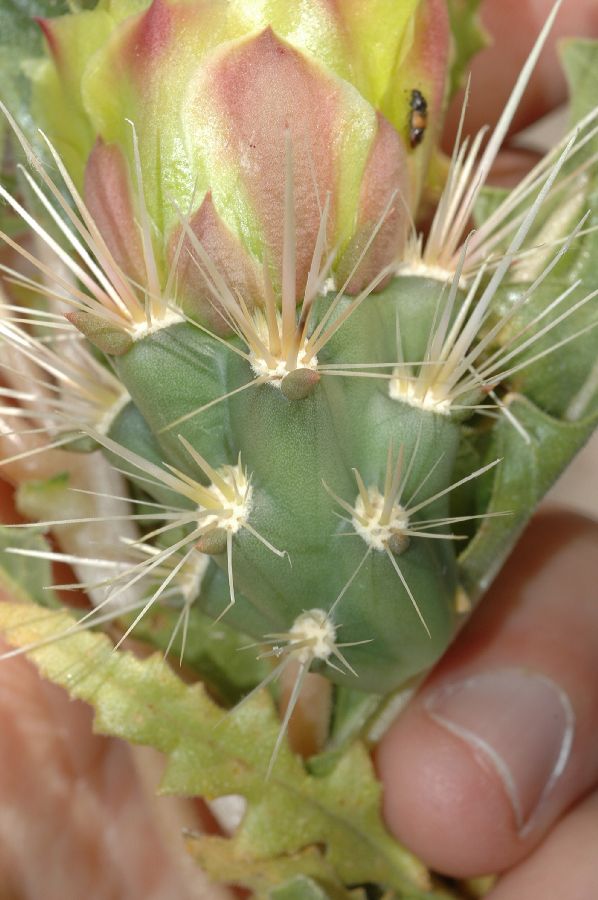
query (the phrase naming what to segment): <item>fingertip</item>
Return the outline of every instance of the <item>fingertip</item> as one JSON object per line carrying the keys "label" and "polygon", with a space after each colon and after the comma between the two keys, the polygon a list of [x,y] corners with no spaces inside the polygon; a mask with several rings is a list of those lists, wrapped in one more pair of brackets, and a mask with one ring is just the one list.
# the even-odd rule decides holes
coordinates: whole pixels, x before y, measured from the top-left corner
{"label": "fingertip", "polygon": [[[466,115],[466,133],[474,133],[487,124],[496,122],[503,109],[518,75],[527,58],[533,44],[554,4],[554,0],[483,0],[480,9],[481,20],[484,28],[491,38],[490,43],[473,58],[470,68],[472,76],[472,87]],[[594,0],[576,0],[563,4],[516,113],[509,134],[516,134],[566,101],[567,89],[564,73],[558,57],[558,43],[563,38],[577,36],[592,37],[598,35],[598,6]],[[445,151],[451,153],[461,113],[463,90],[453,99],[447,114],[444,138]]]}
{"label": "fingertip", "polygon": [[596,641],[598,626],[596,604],[598,524],[577,515],[548,512],[534,520],[479,610],[419,692],[382,740],[377,755],[378,772],[384,785],[384,814],[390,831],[434,870],[460,878],[507,870],[524,858],[541,840],[568,807],[594,784],[598,773],[594,734],[598,703]]}
{"label": "fingertip", "polygon": [[0,524],[19,521],[18,515],[14,505],[14,488],[4,479],[0,478]]}
{"label": "fingertip", "polygon": [[515,823],[511,805],[496,775],[483,759],[477,759],[466,744],[437,724],[420,706],[408,710],[385,735],[376,754],[379,775],[385,787],[383,812],[388,827],[394,835],[429,866],[435,870],[457,877],[469,877],[499,870],[512,861]]}

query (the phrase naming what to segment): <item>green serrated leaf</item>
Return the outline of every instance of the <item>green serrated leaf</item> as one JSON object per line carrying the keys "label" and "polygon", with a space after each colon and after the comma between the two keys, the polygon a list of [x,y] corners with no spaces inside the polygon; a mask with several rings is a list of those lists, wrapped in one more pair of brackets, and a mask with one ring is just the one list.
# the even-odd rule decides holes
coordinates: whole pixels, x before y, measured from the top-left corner
{"label": "green serrated leaf", "polygon": [[[232,628],[222,621],[217,623],[194,605],[190,610],[185,642],[184,664],[196,671],[218,697],[228,704],[235,703],[264,679],[270,670],[265,660],[257,658],[256,653],[240,652],[253,642],[250,638]],[[172,644],[170,651],[174,660],[178,660],[182,648],[183,630],[179,626],[175,640],[170,641],[180,616],[180,610],[163,607],[148,613],[135,627],[135,637],[163,650]],[[138,615],[132,614],[126,621],[129,625]]]}
{"label": "green serrated leaf", "polygon": [[[303,876],[299,876],[281,885],[270,892],[270,896],[271,900],[328,900],[335,895],[325,891],[311,878]],[[343,891],[343,896],[348,898],[350,893]]]}
{"label": "green serrated leaf", "polygon": [[32,601],[40,606],[56,607],[61,605],[54,591],[45,588],[52,582],[51,565],[47,560],[18,555],[7,552],[8,547],[39,551],[47,551],[52,549],[43,536],[43,529],[19,530],[8,527],[0,527],[0,588],[7,596],[26,602]]}
{"label": "green serrated leaf", "polygon": [[255,859],[238,854],[234,843],[226,838],[199,835],[188,839],[188,849],[208,875],[217,880],[226,880],[252,890],[257,900],[345,900],[349,900],[349,894],[343,887],[318,848],[309,847],[297,853],[273,859]]}
{"label": "green serrated leaf", "polygon": [[488,44],[490,40],[480,21],[478,11],[482,0],[449,0],[448,5],[451,29],[453,35],[454,51],[450,74],[449,96],[453,96],[457,89],[461,86],[471,58]]}
{"label": "green serrated leaf", "polygon": [[95,730],[156,748],[168,756],[162,787],[163,792],[212,798],[233,793],[243,795],[248,803],[246,814],[228,846],[231,857],[256,862],[283,860],[310,847],[320,848],[327,867],[343,885],[375,882],[417,898],[430,887],[427,870],[386,832],[380,817],[380,791],[369,755],[363,744],[354,743],[325,778],[310,776],[299,758],[283,743],[270,779],[264,780],[279,726],[269,695],[263,691],[225,716],[200,684],[185,685],[158,655],[141,661],[130,653],[115,653],[107,636],[84,631],[64,637],[64,633],[75,621],[63,612],[51,612],[43,617],[31,615],[31,607],[8,603],[0,605],[0,630],[10,634],[10,642],[16,646],[47,642],[28,653],[44,676],[68,689],[70,696],[90,702],[96,710]]}
{"label": "green serrated leaf", "polygon": [[[459,558],[461,580],[472,600],[477,600],[487,588],[499,570],[538,503],[571,459],[587,440],[598,423],[598,412],[580,421],[564,422],[547,415],[525,398],[513,395],[508,409],[527,434],[529,441],[504,417],[493,428],[485,453],[486,460],[502,459],[501,463],[493,472],[488,505],[483,499],[479,506],[489,512],[501,512],[510,511],[510,515],[483,520],[474,538]],[[488,491],[489,483],[480,484],[480,492]]]}

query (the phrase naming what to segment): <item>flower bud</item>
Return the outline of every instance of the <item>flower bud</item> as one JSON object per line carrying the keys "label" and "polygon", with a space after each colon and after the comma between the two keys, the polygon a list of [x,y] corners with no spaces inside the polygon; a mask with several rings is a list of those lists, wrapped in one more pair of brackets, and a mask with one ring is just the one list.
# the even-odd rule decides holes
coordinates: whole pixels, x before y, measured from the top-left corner
{"label": "flower bud", "polygon": [[[335,255],[330,272],[336,286],[356,294],[400,256],[442,113],[449,37],[445,0],[386,0],[301,3],[203,0],[157,0],[139,12],[129,0],[112,0],[93,10],[42,22],[51,58],[35,73],[35,97],[38,116],[84,194],[86,203],[117,263],[133,281],[144,284],[145,239],[150,241],[160,284],[176,284],[176,302],[217,330],[227,331],[227,323],[216,306],[211,278],[193,251],[199,241],[229,289],[249,306],[263,302],[265,279],[281,294],[285,225],[293,234],[295,292],[299,301],[305,293],[324,208],[326,212],[326,248]],[[412,141],[415,91],[425,99],[417,145]],[[293,221],[289,223],[289,189],[292,197]]]}

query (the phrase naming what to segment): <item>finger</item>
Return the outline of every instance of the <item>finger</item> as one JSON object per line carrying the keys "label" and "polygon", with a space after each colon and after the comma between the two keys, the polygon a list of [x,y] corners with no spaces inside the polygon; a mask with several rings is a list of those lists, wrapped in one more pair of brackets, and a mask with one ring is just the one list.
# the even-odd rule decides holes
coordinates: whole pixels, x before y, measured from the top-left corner
{"label": "finger", "polygon": [[[471,65],[471,92],[465,120],[465,133],[475,133],[484,125],[496,122],[505,105],[512,88],[538,34],[554,4],[554,0],[485,0],[480,8],[482,21],[493,42],[475,57]],[[566,83],[558,57],[557,46],[560,39],[567,36],[598,37],[598,4],[593,0],[576,0],[563,4],[515,117],[509,133],[516,133],[565,101],[567,97]],[[464,93],[460,91],[454,99],[448,113],[445,132],[445,150],[451,153],[460,116]]]}
{"label": "finger", "polygon": [[507,869],[527,855],[571,804],[598,781],[598,654],[598,525],[577,515],[552,513],[539,516],[526,532],[503,573],[476,614],[415,699],[383,739],[378,756],[379,771],[385,786],[385,816],[392,831],[423,859],[439,871],[462,876]]}
{"label": "finger", "polygon": [[[124,743],[92,735],[92,711],[80,702],[71,702],[62,690],[41,680],[30,663],[21,657],[0,661],[0,849],[0,882],[12,896],[42,896],[47,900],[65,900],[87,896],[101,900],[115,898],[137,900],[141,893],[150,900],[166,900],[175,895],[183,900],[196,900],[209,896],[221,900],[231,897],[227,891],[209,887],[182,845],[181,830],[183,826],[202,829],[203,811],[187,802],[153,797],[163,764],[148,752],[137,749],[135,758]],[[0,479],[0,522],[17,522],[13,489]],[[147,786],[139,774],[157,766]],[[9,647],[0,642],[0,654]]]}
{"label": "finger", "polygon": [[[186,856],[181,839],[181,826],[199,826],[190,806],[164,798],[155,801],[143,784],[129,748],[122,742],[92,735],[90,710],[80,702],[71,702],[63,691],[42,681],[24,657],[0,662],[0,797],[0,885],[10,885],[15,896],[42,897],[46,900],[92,897],[96,900],[137,900],[141,896],[153,900],[167,900],[174,896],[183,900],[198,900],[211,894],[192,860]],[[226,896],[215,889],[218,900]]]}
{"label": "finger", "polygon": [[14,489],[7,482],[0,478],[0,524],[5,523],[15,523],[20,521],[14,505]]}
{"label": "finger", "polygon": [[565,816],[531,857],[502,878],[494,890],[488,895],[487,900],[535,900],[540,897],[568,898],[568,900],[590,900],[595,896],[598,883],[598,856],[596,852],[598,845],[598,792],[594,792]]}
{"label": "finger", "polygon": [[490,177],[492,185],[504,187],[515,187],[541,158],[539,153],[516,149],[514,150],[504,150],[499,153],[491,170]]}

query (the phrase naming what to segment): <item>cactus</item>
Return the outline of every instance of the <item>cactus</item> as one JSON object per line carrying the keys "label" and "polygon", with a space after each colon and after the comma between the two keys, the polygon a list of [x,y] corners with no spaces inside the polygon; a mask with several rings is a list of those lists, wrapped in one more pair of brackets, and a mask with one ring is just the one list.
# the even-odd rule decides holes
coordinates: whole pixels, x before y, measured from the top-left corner
{"label": "cactus", "polygon": [[[413,224],[442,167],[436,144],[451,82],[467,63],[461,47],[450,71],[450,18],[442,0],[358,3],[304,5],[113,0],[94,9],[41,21],[48,52],[29,63],[26,103],[12,83],[2,110],[17,153],[25,154],[16,190],[0,187],[6,206],[28,227],[29,243],[4,227],[6,282],[0,314],[0,337],[5,354],[4,471],[18,486],[18,507],[34,524],[16,525],[3,536],[7,576],[14,582],[18,560],[69,562],[88,595],[93,605],[75,618],[6,606],[0,624],[21,652],[31,653],[47,676],[63,683],[61,671],[92,658],[71,692],[92,701],[110,731],[175,752],[147,723],[170,706],[186,710],[192,696],[163,662],[153,671],[124,653],[111,657],[105,637],[84,633],[92,626],[116,622],[119,648],[132,633],[181,659],[231,711],[225,725],[226,741],[251,739],[261,721],[265,746],[242,757],[254,780],[220,772],[213,782],[172,761],[169,785],[181,793],[274,795],[269,778],[298,778],[306,795],[330,790],[333,777],[373,779],[362,743],[389,697],[411,685],[437,661],[499,568],[542,495],[597,424],[594,235],[588,208],[595,193],[596,107],[578,93],[577,125],[513,192],[496,197],[485,181],[558,9],[552,10],[489,142],[458,140],[425,242]],[[197,856],[218,877],[223,871],[262,895],[290,878],[304,878],[298,896],[372,881],[411,898],[431,889],[425,871],[386,836],[364,799],[364,821],[382,855],[351,870],[349,837],[331,835],[313,813],[314,858],[290,838],[286,849],[254,849],[273,858],[258,876],[248,860],[237,870],[221,845],[201,843]],[[309,672],[318,672],[335,686],[335,727],[308,775],[286,745],[287,728]],[[136,735],[118,720],[116,692],[121,682],[143,707]],[[281,676],[293,679],[289,700],[279,722],[265,698]],[[200,721],[188,730],[176,717],[181,740],[211,741]],[[211,729],[219,708],[202,694],[202,714]],[[314,846],[327,840],[331,849],[324,864]],[[51,531],[60,548],[50,550],[39,531]],[[301,856],[285,868],[279,860],[290,851]],[[197,765],[218,765],[198,750]],[[40,602],[39,590],[26,584],[24,593]]]}

